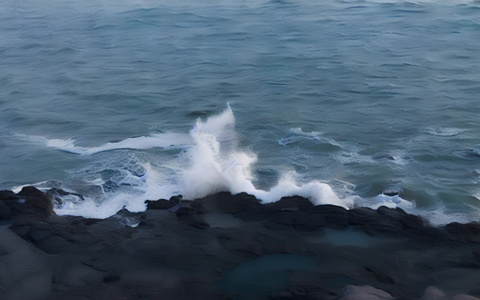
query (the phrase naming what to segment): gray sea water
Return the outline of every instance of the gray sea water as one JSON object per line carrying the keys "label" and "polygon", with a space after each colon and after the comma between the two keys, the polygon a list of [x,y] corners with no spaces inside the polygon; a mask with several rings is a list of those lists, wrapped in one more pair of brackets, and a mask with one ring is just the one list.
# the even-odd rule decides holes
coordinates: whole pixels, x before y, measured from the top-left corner
{"label": "gray sea water", "polygon": [[335,0],[275,1],[251,0],[237,1],[143,0],[63,1],[3,0],[0,7],[0,189],[10,189],[32,183],[43,189],[58,187],[84,195],[84,199],[71,195],[56,204],[59,213],[104,217],[125,206],[134,211],[142,209],[144,200],[180,194],[192,198],[221,190],[250,192],[267,202],[281,196],[295,193],[309,197],[317,204],[330,203],[346,206],[398,206],[426,217],[436,223],[480,221],[480,3],[476,1],[343,1]]}

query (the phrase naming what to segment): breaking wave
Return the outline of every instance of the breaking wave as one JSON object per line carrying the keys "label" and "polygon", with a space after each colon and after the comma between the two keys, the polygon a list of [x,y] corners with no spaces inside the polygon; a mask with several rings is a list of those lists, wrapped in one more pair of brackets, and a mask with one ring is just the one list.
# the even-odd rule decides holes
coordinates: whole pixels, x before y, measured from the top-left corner
{"label": "breaking wave", "polygon": [[[57,195],[56,212],[61,215],[76,215],[94,218],[107,218],[124,208],[133,212],[145,211],[146,207],[145,200],[168,199],[173,196],[181,194],[186,199],[196,199],[222,191],[227,191],[233,194],[244,192],[255,196],[265,204],[277,201],[284,197],[297,195],[307,198],[315,205],[330,204],[340,206],[348,209],[356,207],[369,207],[375,209],[381,206],[393,208],[399,207],[409,212],[431,217],[432,223],[441,224],[449,218],[441,217],[446,214],[440,210],[433,211],[423,211],[416,208],[415,202],[404,199],[397,195],[381,194],[373,198],[363,198],[355,195],[353,184],[345,184],[343,190],[334,190],[331,183],[318,180],[299,182],[296,172],[286,172],[280,175],[278,182],[268,190],[255,187],[254,166],[257,160],[256,154],[239,147],[237,134],[235,130],[235,118],[230,105],[222,113],[210,117],[205,120],[199,119],[189,133],[161,133],[148,136],[131,138],[94,147],[85,147],[76,145],[74,140],[48,139],[44,137],[34,137],[20,136],[42,144],[48,147],[84,156],[90,156],[100,167],[90,172],[77,174],[80,179],[74,180],[69,184],[44,182],[35,185],[45,191],[55,186],[71,192],[67,195]],[[304,132],[299,128],[291,129],[291,134],[280,140],[279,144],[284,146],[304,140],[311,140],[321,143],[327,143],[341,149],[341,145],[332,140],[323,138],[319,132]],[[178,154],[167,159],[152,157],[147,161],[134,158],[136,151],[153,148],[168,149],[177,149]],[[129,161],[131,165],[127,165],[122,161]],[[114,151],[127,148],[128,151]]]}

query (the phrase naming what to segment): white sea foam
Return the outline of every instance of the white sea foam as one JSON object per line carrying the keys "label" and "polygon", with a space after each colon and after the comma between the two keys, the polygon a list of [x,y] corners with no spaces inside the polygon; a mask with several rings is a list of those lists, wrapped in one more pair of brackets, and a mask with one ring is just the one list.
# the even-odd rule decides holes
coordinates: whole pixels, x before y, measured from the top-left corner
{"label": "white sea foam", "polygon": [[[199,119],[189,134],[173,133],[158,134],[147,137],[131,138],[115,143],[109,143],[96,147],[77,147],[72,139],[61,140],[38,137],[28,137],[37,141],[43,142],[46,146],[82,155],[92,155],[99,152],[125,148],[137,150],[159,147],[182,146],[185,150],[172,161],[166,162],[167,166],[154,162],[155,164],[146,162],[141,165],[144,174],[122,170],[120,177],[116,177],[113,190],[105,190],[105,182],[101,177],[90,179],[87,185],[96,186],[97,193],[84,195],[83,201],[71,195],[65,197],[63,202],[55,208],[58,215],[77,215],[94,218],[107,218],[123,208],[133,212],[146,210],[145,200],[167,199],[175,195],[181,194],[187,199],[196,199],[221,191],[227,191],[233,194],[244,192],[255,196],[264,203],[278,202],[282,197],[298,195],[309,199],[314,205],[331,204],[348,208],[367,206],[374,208],[381,206],[398,207],[411,211],[416,205],[398,196],[379,195],[376,199],[364,199],[341,191],[342,197],[326,182],[315,180],[305,183],[299,182],[295,173],[291,172],[282,174],[278,183],[268,190],[255,188],[252,172],[257,156],[238,147],[235,129],[235,118],[229,105],[224,112],[204,120]],[[291,133],[302,138],[315,139],[322,139],[317,132],[306,133],[299,129],[294,129]],[[101,160],[100,165],[107,163]],[[165,172],[166,168],[172,172]]]}
{"label": "white sea foam", "polygon": [[[84,201],[71,201],[67,199],[55,209],[58,214],[77,215],[96,218],[105,218],[124,208],[134,212],[146,210],[144,200],[167,199],[174,195],[181,194],[187,199],[200,198],[221,191],[227,191],[234,194],[245,192],[254,195],[264,203],[276,202],[283,197],[297,195],[309,198],[313,204],[332,204],[350,208],[354,206],[354,199],[348,197],[340,198],[327,183],[316,181],[301,183],[297,182],[295,173],[284,173],[277,184],[268,190],[257,189],[253,183],[252,168],[257,159],[256,155],[238,148],[235,130],[235,119],[231,108],[227,107],[224,112],[204,120],[198,120],[195,126],[188,135],[173,133],[153,135],[149,137],[131,138],[115,143],[109,143],[96,147],[81,147],[76,145],[72,139],[60,140],[35,137],[30,138],[44,143],[48,147],[83,155],[91,155],[99,152],[125,148],[138,150],[156,147],[182,146],[186,150],[170,164],[171,169],[175,169],[174,174],[163,174],[160,170],[162,166],[145,163],[142,167],[145,172],[141,175],[126,172],[115,184],[116,190],[110,192],[103,189],[104,181],[100,178],[90,180],[90,184],[101,188],[102,193],[95,195],[85,195]],[[317,133],[304,133],[298,130],[297,134],[317,136]]]}
{"label": "white sea foam", "polygon": [[318,143],[327,144],[341,148],[343,147],[337,142],[335,140],[323,137],[321,132],[314,132],[316,131],[309,132],[305,132],[300,128],[292,128],[289,134],[285,137],[280,139],[278,142],[280,145],[284,146],[304,140],[310,140]]}
{"label": "white sea foam", "polygon": [[283,197],[298,195],[307,198],[315,205],[331,204],[343,207],[348,209],[354,207],[354,198],[350,197],[340,198],[327,183],[323,183],[318,181],[312,181],[305,184],[298,184],[289,176],[284,176],[275,187],[268,191],[258,190],[253,191],[251,194],[255,195],[257,198],[262,199],[264,203],[269,203],[277,201]]}
{"label": "white sea foam", "polygon": [[480,218],[480,211],[472,207],[471,211],[463,212],[448,212],[446,208],[443,204],[434,209],[420,209],[415,211],[415,213],[421,216],[434,226],[440,226],[448,224],[453,222],[464,223],[468,223],[474,221],[478,221]]}
{"label": "white sea foam", "polygon": [[426,129],[426,132],[431,135],[438,136],[446,137],[450,137],[458,135],[464,132],[465,130],[457,128],[443,127],[430,127]]}
{"label": "white sea foam", "polygon": [[403,167],[407,165],[409,161],[409,159],[406,155],[404,150],[393,150],[395,151],[390,151],[389,154],[391,155],[392,161],[393,163]]}
{"label": "white sea foam", "polygon": [[48,184],[50,182],[46,181],[43,181],[32,184],[27,184],[23,185],[15,186],[11,189],[14,193],[19,193],[23,188],[28,186],[32,186],[32,185],[40,189],[41,190],[46,190],[45,188],[41,188],[44,186]]}
{"label": "white sea foam", "polygon": [[373,209],[377,209],[381,206],[384,206],[390,208],[395,208],[399,207],[408,212],[412,212],[413,210],[416,206],[415,202],[411,202],[402,198],[398,195],[389,196],[384,194],[380,194],[372,201],[366,201],[362,204]]}
{"label": "white sea foam", "polygon": [[[95,194],[85,197],[81,201],[77,198],[71,200],[72,195],[67,195],[66,198],[62,197],[63,202],[55,208],[55,212],[60,215],[73,215],[94,218],[106,218],[114,214],[124,208],[132,212],[140,212],[146,209],[145,200],[155,200],[161,198],[168,198],[173,195],[178,193],[177,186],[170,184],[165,180],[164,175],[158,172],[148,163],[143,166],[145,173],[140,177],[132,174],[124,176],[117,184],[125,186],[125,187],[113,192],[107,192],[102,189],[102,194]],[[101,180],[95,180],[91,182],[92,186],[101,186],[105,183]]]}
{"label": "white sea foam", "polygon": [[[380,194],[374,199],[366,200],[368,199],[361,199],[359,203],[362,206],[369,207],[373,209],[377,209],[381,206],[392,208],[402,208],[405,212],[423,217],[426,220],[433,226],[441,226],[453,222],[466,223],[478,220],[480,219],[480,211],[474,207],[471,207],[471,210],[464,212],[456,212],[448,211],[447,207],[443,203],[439,202],[432,207],[425,207],[423,208],[417,207],[415,202],[411,202],[402,198],[398,195],[390,196],[384,194]],[[473,196],[480,200],[480,194]]]}
{"label": "white sea foam", "polygon": [[191,137],[187,134],[175,133],[158,133],[150,136],[146,136],[130,138],[117,142],[110,142],[100,146],[92,147],[84,147],[75,145],[75,140],[71,139],[49,139],[45,137],[37,136],[28,136],[20,134],[16,136],[30,139],[44,144],[49,147],[72,153],[84,155],[89,155],[101,152],[122,149],[132,149],[137,150],[157,148],[166,148],[183,147],[192,143]]}
{"label": "white sea foam", "polygon": [[368,155],[364,155],[360,154],[358,150],[354,149],[352,151],[348,152],[349,151],[344,151],[340,153],[333,156],[333,158],[343,164],[354,164],[358,163],[367,164],[374,164],[377,162],[372,157]]}

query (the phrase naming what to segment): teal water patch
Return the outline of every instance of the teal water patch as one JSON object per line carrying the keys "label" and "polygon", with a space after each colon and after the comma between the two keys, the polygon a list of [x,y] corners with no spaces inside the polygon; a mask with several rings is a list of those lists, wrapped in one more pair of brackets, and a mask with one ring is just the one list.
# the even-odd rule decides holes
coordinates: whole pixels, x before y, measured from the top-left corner
{"label": "teal water patch", "polygon": [[225,273],[221,281],[221,289],[228,294],[236,296],[240,299],[261,299],[266,297],[273,292],[277,290],[286,288],[289,282],[290,274],[294,271],[310,271],[316,269],[317,265],[317,261],[312,257],[284,254],[273,254],[263,256],[257,259],[244,263],[237,267]]}

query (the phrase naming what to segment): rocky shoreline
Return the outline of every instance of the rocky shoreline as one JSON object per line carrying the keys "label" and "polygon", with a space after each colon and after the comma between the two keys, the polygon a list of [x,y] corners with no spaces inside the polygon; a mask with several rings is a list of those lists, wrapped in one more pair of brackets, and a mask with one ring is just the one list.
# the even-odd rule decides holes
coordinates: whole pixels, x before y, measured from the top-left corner
{"label": "rocky shoreline", "polygon": [[377,210],[362,208],[347,210],[332,205],[314,206],[305,198],[289,197],[272,204],[263,205],[252,195],[220,193],[190,202],[175,196],[169,200],[147,201],[147,211],[135,214],[124,210],[109,218],[101,220],[70,216],[56,216],[52,202],[65,191],[53,190],[44,193],[33,187],[26,187],[20,192],[0,191],[0,278],[0,299],[14,300],[41,299],[427,299],[479,299],[480,295],[480,222],[466,224],[452,223],[442,227],[433,227],[420,217],[407,214],[403,210],[381,207]]}

